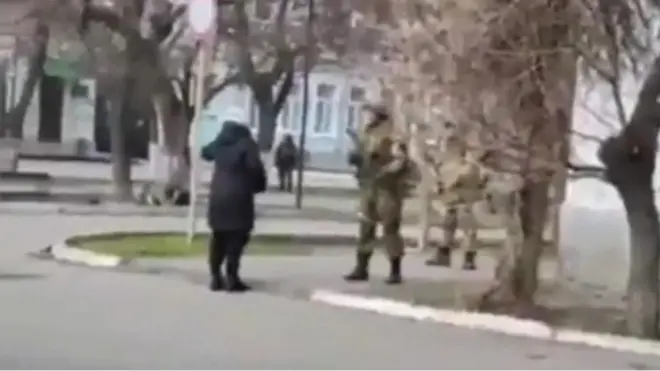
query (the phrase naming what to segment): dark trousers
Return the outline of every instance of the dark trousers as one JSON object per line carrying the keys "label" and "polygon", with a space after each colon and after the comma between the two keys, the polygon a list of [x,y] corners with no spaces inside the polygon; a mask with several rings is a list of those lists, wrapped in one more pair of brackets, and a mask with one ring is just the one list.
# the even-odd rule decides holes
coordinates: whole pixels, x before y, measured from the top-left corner
{"label": "dark trousers", "polygon": [[280,187],[280,190],[289,192],[293,192],[293,169],[290,169],[278,168],[278,175]]}
{"label": "dark trousers", "polygon": [[222,265],[226,262],[225,266],[227,278],[234,280],[239,279],[240,261],[250,237],[250,231],[220,231],[214,230],[211,237],[209,245],[209,270],[212,277],[217,278],[222,277]]}

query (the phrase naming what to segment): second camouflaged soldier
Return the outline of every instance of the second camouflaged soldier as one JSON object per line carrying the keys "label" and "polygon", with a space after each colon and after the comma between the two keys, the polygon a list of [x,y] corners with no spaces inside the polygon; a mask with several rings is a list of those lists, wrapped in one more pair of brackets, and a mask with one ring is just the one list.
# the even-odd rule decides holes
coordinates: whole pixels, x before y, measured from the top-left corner
{"label": "second camouflaged soldier", "polygon": [[488,179],[486,173],[482,171],[478,163],[472,161],[464,145],[458,136],[448,136],[442,162],[439,167],[438,191],[437,200],[447,209],[442,226],[444,241],[437,248],[435,256],[427,261],[427,265],[446,266],[451,266],[451,252],[456,246],[457,242],[455,237],[459,224],[460,219],[461,228],[465,233],[463,244],[465,247],[463,269],[468,270],[476,270],[477,231],[478,227],[473,212],[474,203],[482,199]]}
{"label": "second camouflaged soldier", "polygon": [[359,155],[355,154],[354,159],[359,158],[360,207],[359,218],[359,230],[356,265],[352,272],[344,277],[348,281],[365,281],[369,279],[369,263],[377,240],[376,229],[379,223],[383,229],[383,243],[390,261],[390,272],[386,282],[390,284],[397,284],[402,281],[401,270],[401,263],[404,252],[404,243],[401,232],[403,202],[405,198],[409,165],[406,145],[396,137],[394,125],[386,108],[381,105],[367,107],[373,116],[360,130],[358,137]]}

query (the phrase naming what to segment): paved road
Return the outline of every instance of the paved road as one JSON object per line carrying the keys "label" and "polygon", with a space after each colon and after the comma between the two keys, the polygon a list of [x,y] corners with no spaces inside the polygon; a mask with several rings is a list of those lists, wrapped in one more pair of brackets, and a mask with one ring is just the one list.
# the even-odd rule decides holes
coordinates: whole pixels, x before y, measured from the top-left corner
{"label": "paved road", "polygon": [[[258,292],[238,297],[208,293],[203,286],[174,278],[131,274],[63,266],[26,258],[25,253],[70,233],[117,228],[170,228],[179,224],[180,220],[169,218],[110,218],[33,216],[15,217],[0,215],[0,231],[4,239],[0,252],[0,292],[3,312],[0,321],[0,368],[5,369],[274,369],[450,369],[652,369],[660,367],[660,359],[502,336],[476,331],[402,320],[360,312],[324,306]],[[293,224],[274,222],[260,228],[287,228]],[[308,229],[336,227],[330,222],[324,226],[309,224]]]}

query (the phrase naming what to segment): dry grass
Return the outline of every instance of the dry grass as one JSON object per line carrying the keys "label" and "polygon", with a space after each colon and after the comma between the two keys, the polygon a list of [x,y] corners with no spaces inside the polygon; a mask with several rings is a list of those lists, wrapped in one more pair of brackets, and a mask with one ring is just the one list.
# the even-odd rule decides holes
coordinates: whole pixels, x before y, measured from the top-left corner
{"label": "dry grass", "polygon": [[[507,314],[542,321],[553,327],[566,327],[588,331],[619,334],[624,334],[624,299],[597,287],[579,287],[573,284],[567,284],[562,287],[554,283],[544,282],[538,292],[536,306],[527,310],[523,313],[512,313],[506,310],[493,311],[498,314]],[[404,285],[397,287],[389,286],[376,282],[370,283],[368,293],[360,292],[363,294],[389,298],[425,306],[462,310],[469,310],[477,300],[490,286],[493,282],[480,280],[448,281],[438,281],[422,279],[408,279]]]}

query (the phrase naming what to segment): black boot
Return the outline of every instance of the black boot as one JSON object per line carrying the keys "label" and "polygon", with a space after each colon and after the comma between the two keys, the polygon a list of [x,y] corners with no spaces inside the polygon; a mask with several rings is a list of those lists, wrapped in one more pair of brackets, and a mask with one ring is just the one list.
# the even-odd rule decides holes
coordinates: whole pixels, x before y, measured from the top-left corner
{"label": "black boot", "polygon": [[451,247],[438,247],[436,250],[436,254],[431,258],[426,261],[426,265],[431,266],[438,266],[451,267]]}
{"label": "black boot", "polygon": [[222,241],[217,236],[210,239],[208,262],[209,266],[210,280],[209,289],[214,292],[224,290],[225,286],[225,281],[223,276],[221,270],[225,257],[225,250]]}
{"label": "black boot", "polygon": [[369,261],[371,257],[371,253],[365,253],[359,252],[357,255],[356,265],[353,271],[347,275],[343,276],[345,280],[351,282],[368,281],[369,277],[368,269]]}
{"label": "black boot", "polygon": [[477,269],[475,261],[477,252],[475,251],[466,251],[464,255],[464,261],[462,269],[470,271],[475,270]]}
{"label": "black boot", "polygon": [[390,258],[390,272],[388,277],[385,283],[392,285],[399,284],[402,282],[401,269],[401,257],[395,258]]}
{"label": "black boot", "polygon": [[239,275],[239,271],[240,265],[238,259],[232,259],[227,261],[227,265],[226,270],[227,270],[226,291],[239,293],[248,291],[252,289],[249,285],[245,284],[241,279]]}
{"label": "black boot", "polygon": [[225,289],[225,282],[222,276],[223,275],[217,274],[219,275],[213,275],[210,282],[209,289],[214,292],[221,291]]}

